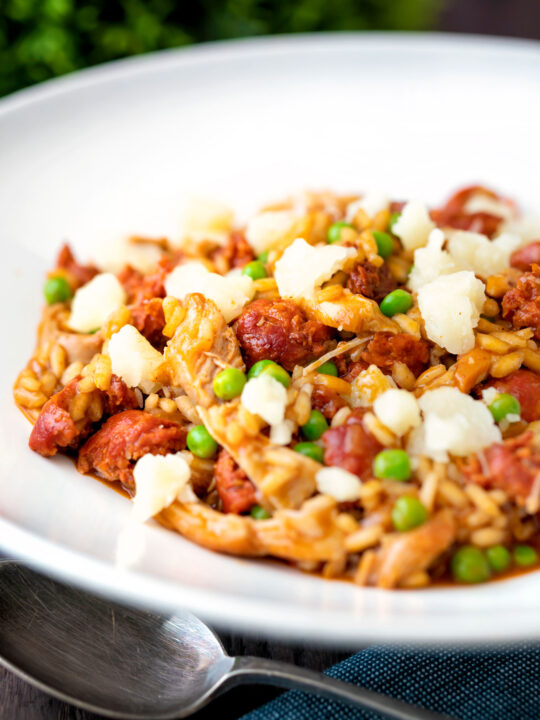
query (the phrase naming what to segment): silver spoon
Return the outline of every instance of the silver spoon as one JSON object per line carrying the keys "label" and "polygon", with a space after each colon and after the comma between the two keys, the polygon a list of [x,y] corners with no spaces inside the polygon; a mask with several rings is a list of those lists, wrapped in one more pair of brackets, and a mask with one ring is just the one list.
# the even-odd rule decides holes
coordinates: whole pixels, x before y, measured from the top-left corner
{"label": "silver spoon", "polygon": [[229,657],[215,634],[194,616],[185,611],[169,617],[134,609],[129,609],[51,580],[12,562],[0,564],[0,662],[27,681],[63,700],[108,717],[138,720],[152,720],[187,717],[201,708],[218,694],[240,683],[263,683],[315,692],[320,695],[401,720],[442,720],[443,716],[293,665],[254,657]]}

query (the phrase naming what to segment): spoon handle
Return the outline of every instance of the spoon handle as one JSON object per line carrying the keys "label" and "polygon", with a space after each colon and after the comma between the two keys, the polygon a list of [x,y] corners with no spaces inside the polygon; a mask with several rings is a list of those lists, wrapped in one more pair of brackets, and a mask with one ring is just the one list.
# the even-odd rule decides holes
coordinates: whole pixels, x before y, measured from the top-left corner
{"label": "spoon handle", "polygon": [[398,720],[453,720],[448,716],[427,710],[364,688],[358,687],[322,674],[286,663],[248,656],[235,657],[233,664],[224,681],[224,685],[229,686],[244,683],[263,683],[287,688],[313,692],[328,699],[344,702],[353,706],[378,712],[384,716]]}

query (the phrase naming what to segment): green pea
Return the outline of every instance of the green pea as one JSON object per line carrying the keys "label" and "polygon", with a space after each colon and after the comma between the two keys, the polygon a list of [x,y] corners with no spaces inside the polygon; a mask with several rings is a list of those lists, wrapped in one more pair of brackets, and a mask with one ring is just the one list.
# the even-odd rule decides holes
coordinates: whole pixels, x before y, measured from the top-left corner
{"label": "green pea", "polygon": [[338,369],[336,365],[332,362],[328,361],[319,366],[317,372],[322,374],[329,375],[336,377],[338,376]]}
{"label": "green pea", "polygon": [[512,395],[508,393],[500,393],[488,407],[496,422],[499,422],[510,414],[517,415],[521,415],[521,407],[519,401]]}
{"label": "green pea", "polygon": [[510,551],[502,545],[496,545],[486,549],[485,553],[488,561],[492,569],[497,572],[501,572],[507,569],[511,561]]}
{"label": "green pea", "polygon": [[484,582],[488,580],[491,574],[490,567],[487,557],[479,548],[470,545],[459,548],[452,557],[451,568],[455,579],[460,582],[472,584]]}
{"label": "green pea", "polygon": [[394,226],[400,218],[401,214],[400,212],[392,212],[390,216],[389,223],[388,227],[389,227],[390,232],[393,232]]}
{"label": "green pea", "polygon": [[535,564],[538,560],[538,554],[535,549],[528,545],[519,545],[514,548],[513,554],[514,560],[516,564],[522,567],[527,567]]}
{"label": "green pea", "polygon": [[270,375],[283,384],[286,388],[290,386],[291,379],[286,370],[272,360],[264,359],[255,363],[248,372],[248,379],[256,378],[263,373]]}
{"label": "green pea", "polygon": [[400,481],[405,481],[409,479],[411,475],[410,461],[408,455],[404,450],[398,449],[388,449],[378,453],[373,462],[373,472],[376,477],[382,479],[390,479]]}
{"label": "green pea", "polygon": [[255,363],[250,369],[248,373],[248,379],[256,378],[266,367],[270,365],[275,364],[274,361],[268,359],[264,359]]}
{"label": "green pea", "polygon": [[312,441],[319,439],[324,432],[328,429],[328,424],[326,419],[320,411],[316,410],[312,410],[309,417],[308,421],[301,427],[302,433],[307,440]]}
{"label": "green pea", "polygon": [[285,369],[276,363],[272,362],[263,368],[260,374],[269,375],[279,382],[287,388],[289,387],[291,380],[290,376]]}
{"label": "green pea", "polygon": [[411,308],[413,303],[411,294],[402,289],[396,289],[387,295],[380,303],[380,309],[382,313],[388,317],[391,317],[396,314],[401,313],[406,313]]}
{"label": "green pea", "polygon": [[376,241],[378,250],[378,254],[385,259],[389,257],[393,253],[394,247],[393,241],[391,237],[386,233],[381,231],[373,230],[372,233]]}
{"label": "green pea", "polygon": [[260,279],[267,277],[267,273],[263,262],[257,260],[249,263],[244,267],[242,271],[242,275],[249,277],[254,281]]}
{"label": "green pea", "polygon": [[213,390],[217,397],[226,400],[230,400],[240,395],[247,381],[245,374],[240,369],[230,367],[220,371],[215,377],[213,381]]}
{"label": "green pea", "polygon": [[327,243],[332,244],[341,241],[341,235],[342,229],[346,228],[355,229],[353,225],[347,222],[343,221],[339,221],[332,224],[328,230],[327,235]]}
{"label": "green pea", "polygon": [[196,456],[200,458],[207,459],[213,457],[216,453],[218,449],[218,445],[212,437],[204,425],[197,425],[188,432],[186,442],[188,449]]}
{"label": "green pea", "polygon": [[257,260],[264,264],[266,264],[268,261],[269,253],[268,249],[267,251],[265,251],[258,256]]}
{"label": "green pea", "polygon": [[323,448],[316,444],[312,442],[301,442],[296,444],[293,448],[295,451],[300,453],[322,464],[323,464],[324,460],[324,453]]}
{"label": "green pea", "polygon": [[73,292],[67,280],[62,276],[52,276],[47,279],[44,285],[43,290],[46,301],[49,305],[69,300],[73,296]]}
{"label": "green pea", "polygon": [[251,507],[250,514],[254,519],[260,520],[267,519],[271,517],[270,513],[263,507],[260,505],[256,504]]}
{"label": "green pea", "polygon": [[397,531],[404,532],[422,525],[428,519],[428,512],[424,505],[415,497],[410,495],[406,495],[398,498],[393,507],[391,515],[394,527]]}

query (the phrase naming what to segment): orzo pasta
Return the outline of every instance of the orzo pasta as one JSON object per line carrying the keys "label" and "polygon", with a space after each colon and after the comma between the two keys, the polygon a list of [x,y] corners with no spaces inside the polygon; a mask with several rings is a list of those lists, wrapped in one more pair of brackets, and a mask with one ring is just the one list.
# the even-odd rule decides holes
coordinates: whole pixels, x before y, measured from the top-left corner
{"label": "orzo pasta", "polygon": [[306,194],[262,210],[244,226],[234,226],[233,213],[221,205],[198,203],[189,215],[191,224],[181,242],[136,237],[124,246],[124,256],[82,265],[65,245],[45,283],[45,305],[34,354],[14,385],[15,401],[34,424],[28,445],[46,458],[61,452],[75,457],[78,470],[123,485],[132,497],[134,514],[140,521],[151,517],[197,543],[217,551],[253,557],[271,556],[323,574],[381,588],[424,588],[451,574],[457,582],[480,582],[536,562],[540,496],[540,240],[521,235],[518,206],[491,190],[475,185],[456,192],[441,208],[429,209],[419,201],[393,202],[379,195],[339,196],[329,193]]}

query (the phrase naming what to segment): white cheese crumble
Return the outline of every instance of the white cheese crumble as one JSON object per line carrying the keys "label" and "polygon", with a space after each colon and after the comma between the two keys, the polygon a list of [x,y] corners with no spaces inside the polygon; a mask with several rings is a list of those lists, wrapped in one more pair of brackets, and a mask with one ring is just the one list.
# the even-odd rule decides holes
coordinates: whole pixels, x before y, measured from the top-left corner
{"label": "white cheese crumble", "polygon": [[252,299],[255,292],[251,278],[242,275],[238,276],[224,276],[211,272],[201,263],[194,261],[177,266],[167,277],[165,281],[166,294],[182,300],[190,293],[199,293],[214,302],[225,318],[228,323],[235,319],[241,312],[244,305]]}
{"label": "white cheese crumble", "polygon": [[510,255],[523,244],[519,235],[512,233],[504,233],[492,240],[481,234],[465,231],[449,231],[448,250],[459,270],[471,270],[478,276],[484,279],[491,275],[501,272],[510,266]]}
{"label": "white cheese crumble", "polygon": [[196,502],[196,497],[189,482],[191,473],[188,463],[181,453],[161,455],[146,454],[137,461],[133,472],[136,490],[136,494],[133,503],[133,515],[137,520],[142,522],[152,517],[171,504],[177,499],[183,502]]}
{"label": "white cheese crumble", "polygon": [[284,385],[268,374],[261,373],[258,377],[250,379],[244,387],[241,396],[241,404],[250,412],[259,416],[271,426],[279,425],[283,422],[287,400],[287,391]]}
{"label": "white cheese crumble", "polygon": [[192,197],[186,205],[184,209],[182,226],[186,234],[198,234],[207,232],[211,234],[218,233],[228,233],[232,228],[234,220],[234,214],[230,207],[216,200],[200,197]]}
{"label": "white cheese crumble", "polygon": [[394,223],[392,231],[400,240],[405,250],[413,250],[426,245],[429,236],[435,225],[431,219],[427,209],[424,204],[416,200],[412,200],[405,205],[397,221]]}
{"label": "white cheese crumble", "polygon": [[311,246],[303,238],[297,238],[285,251],[280,260],[276,263],[274,276],[281,296],[299,299],[313,299],[316,289],[343,267],[348,260],[357,255],[357,250],[337,245],[321,245]]}
{"label": "white cheese crumble", "polygon": [[500,393],[493,387],[489,387],[482,391],[482,399],[486,405],[490,406],[497,397]]}
{"label": "white cheese crumble", "polygon": [[426,334],[430,340],[454,354],[465,353],[474,347],[474,335],[473,331],[477,324],[486,298],[482,281],[476,278],[473,272],[461,271],[441,276],[421,287],[418,292],[418,304],[425,326]]}
{"label": "white cheese crumble", "polygon": [[360,497],[362,484],[357,476],[339,467],[325,467],[318,471],[315,477],[317,488],[319,492],[333,497],[336,501],[341,502],[355,501]]}
{"label": "white cheese crumble", "polygon": [[421,420],[420,415],[420,411],[416,397],[412,393],[402,389],[389,389],[377,397],[373,406],[373,410],[378,419],[390,430],[395,434],[400,437],[413,428],[418,426]]}
{"label": "white cheese crumble", "polygon": [[363,210],[370,218],[374,218],[378,213],[389,208],[390,202],[388,196],[378,192],[368,192],[360,199],[352,202],[347,205],[346,212],[346,221],[351,223],[359,210]]}
{"label": "white cheese crumble", "polygon": [[270,435],[270,441],[275,444],[280,445],[288,445],[291,441],[295,428],[295,424],[292,420],[286,419],[279,423],[271,426]]}
{"label": "white cheese crumble", "polygon": [[353,407],[369,407],[373,405],[377,397],[388,390],[396,387],[395,383],[391,377],[384,374],[376,365],[372,364],[367,369],[360,372],[351,385],[352,389],[351,393],[350,402]]}
{"label": "white cheese crumble", "polygon": [[418,403],[423,414],[424,422],[410,434],[408,450],[413,454],[424,454],[438,461],[447,461],[448,453],[458,456],[465,456],[479,451],[488,446],[501,441],[501,433],[486,405],[453,387],[442,387],[425,393],[419,398]]}
{"label": "white cheese crumble", "polygon": [[108,345],[107,352],[111,360],[112,372],[122,378],[129,387],[141,387],[144,392],[151,392],[155,381],[155,373],[163,361],[163,357],[133,325],[127,325],[111,336]]}
{"label": "white cheese crumble", "polygon": [[68,323],[69,327],[78,332],[87,333],[100,328],[111,313],[121,307],[126,299],[125,291],[117,278],[112,273],[102,273],[97,275],[90,281],[76,291],[72,303],[70,319]]}
{"label": "white cheese crumble", "polygon": [[277,211],[269,211],[263,212],[253,217],[248,223],[246,227],[245,235],[248,242],[257,254],[260,254],[271,249],[285,236],[292,230],[298,218],[295,212],[288,210],[281,210]]}
{"label": "white cheese crumble", "polygon": [[142,273],[147,273],[154,269],[154,268],[163,255],[163,250],[158,244],[150,242],[146,243],[135,243],[126,238],[122,240],[103,243],[95,253],[94,260],[97,266],[105,272],[118,273],[128,264],[137,270]]}
{"label": "white cheese crumble", "polygon": [[457,265],[454,259],[447,250],[443,250],[445,239],[444,233],[440,229],[436,228],[431,231],[426,247],[415,249],[414,258],[414,264],[409,277],[408,284],[409,288],[414,291],[418,291],[421,287],[435,279],[441,275],[446,275],[463,269]]}

